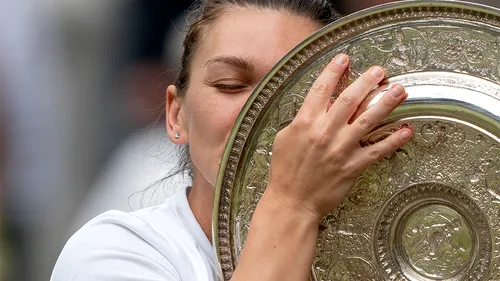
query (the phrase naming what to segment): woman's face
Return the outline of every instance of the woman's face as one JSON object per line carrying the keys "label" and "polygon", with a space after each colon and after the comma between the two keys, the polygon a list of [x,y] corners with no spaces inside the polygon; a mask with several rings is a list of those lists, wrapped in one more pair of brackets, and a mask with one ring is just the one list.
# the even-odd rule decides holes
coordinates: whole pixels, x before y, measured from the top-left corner
{"label": "woman's face", "polygon": [[[219,165],[225,145],[235,120],[252,91],[267,72],[289,51],[309,35],[320,28],[319,24],[298,16],[283,12],[242,8],[233,8],[221,14],[214,23],[204,30],[203,37],[191,64],[190,79],[186,94],[180,99],[173,99],[174,87],[169,87],[169,118],[168,123],[170,140],[178,144],[189,143],[190,153],[194,168],[194,182],[205,181],[213,187],[215,183]],[[177,140],[173,137],[176,132],[181,135]]]}

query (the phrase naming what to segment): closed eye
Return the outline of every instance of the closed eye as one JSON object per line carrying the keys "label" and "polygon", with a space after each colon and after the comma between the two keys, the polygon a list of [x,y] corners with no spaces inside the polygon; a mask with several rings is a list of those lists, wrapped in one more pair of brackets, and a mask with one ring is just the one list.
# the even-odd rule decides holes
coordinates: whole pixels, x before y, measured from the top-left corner
{"label": "closed eye", "polygon": [[247,87],[246,85],[242,85],[226,84],[221,84],[219,83],[214,85],[214,87],[215,87],[222,90],[233,90],[242,89]]}
{"label": "closed eye", "polygon": [[244,84],[233,84],[219,83],[215,83],[211,86],[219,90],[220,92],[227,93],[238,93],[243,91],[249,88],[249,86]]}

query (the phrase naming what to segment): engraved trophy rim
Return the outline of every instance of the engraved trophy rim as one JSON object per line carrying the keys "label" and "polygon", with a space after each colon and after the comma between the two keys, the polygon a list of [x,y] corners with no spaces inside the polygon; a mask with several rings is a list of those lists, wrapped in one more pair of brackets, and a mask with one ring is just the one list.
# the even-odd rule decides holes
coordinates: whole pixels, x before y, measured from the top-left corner
{"label": "engraved trophy rim", "polygon": [[[266,110],[266,105],[270,103],[277,92],[283,92],[284,85],[291,79],[295,72],[310,64],[313,59],[320,60],[317,55],[364,32],[374,29],[382,30],[392,24],[399,24],[416,20],[437,19],[455,20],[472,24],[481,24],[483,29],[500,30],[500,10],[495,8],[483,5],[461,1],[411,0],[413,1],[393,2],[369,8],[344,17],[322,28],[303,41],[282,58],[261,81],[249,97],[236,120],[224,150],[217,177],[212,218],[212,233],[215,256],[218,263],[218,270],[219,278],[223,280],[229,280],[235,265],[235,258],[232,252],[231,227],[230,223],[232,190],[241,159],[246,156],[242,154],[250,133],[255,125]],[[485,127],[484,133],[498,141],[500,136],[490,133],[499,131],[498,122],[500,115],[495,109],[482,109],[480,118],[476,120],[474,114],[467,120],[472,126],[478,123]],[[393,75],[389,74],[388,83],[396,81],[404,81],[408,74],[414,74],[424,76],[432,71],[410,71]],[[492,85],[500,84],[500,77],[495,79],[487,75],[476,75],[474,79],[480,79],[486,88]],[[432,75],[454,75],[460,79],[461,71],[435,71]],[[469,109],[474,112],[478,110],[477,105],[471,100]],[[412,101],[416,104],[422,101],[421,97]],[[500,100],[500,95],[491,98]],[[401,116],[402,112],[398,112],[394,115]]]}

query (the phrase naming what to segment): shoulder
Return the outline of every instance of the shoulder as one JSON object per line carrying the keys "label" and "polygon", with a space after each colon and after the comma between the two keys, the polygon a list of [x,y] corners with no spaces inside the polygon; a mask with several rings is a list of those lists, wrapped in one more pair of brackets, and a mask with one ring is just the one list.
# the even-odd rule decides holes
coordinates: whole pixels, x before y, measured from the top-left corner
{"label": "shoulder", "polygon": [[189,228],[178,213],[177,203],[175,196],[161,205],[130,213],[115,211],[109,211],[95,218],[85,225],[70,238],[62,251],[54,268],[51,281],[66,280],[197,280],[191,277],[197,271],[206,277],[214,270],[210,269],[211,259],[207,254],[200,250],[203,246],[204,241],[191,234],[193,230]]}
{"label": "shoulder", "polygon": [[156,248],[156,244],[164,243],[157,233],[153,231],[148,223],[134,214],[115,211],[109,211],[97,217],[85,225],[70,238],[63,249],[54,268],[51,280],[134,280],[134,276],[139,280],[181,280],[179,274],[167,256]]}

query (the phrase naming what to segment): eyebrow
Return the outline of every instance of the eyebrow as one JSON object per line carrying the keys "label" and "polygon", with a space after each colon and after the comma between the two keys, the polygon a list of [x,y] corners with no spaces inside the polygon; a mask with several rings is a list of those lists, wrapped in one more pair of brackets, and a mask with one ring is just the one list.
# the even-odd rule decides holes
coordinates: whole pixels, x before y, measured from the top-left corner
{"label": "eyebrow", "polygon": [[216,62],[220,62],[232,65],[233,66],[237,67],[249,72],[252,72],[254,69],[252,64],[246,60],[240,57],[234,56],[218,56],[207,61],[205,65],[206,66],[212,63]]}

